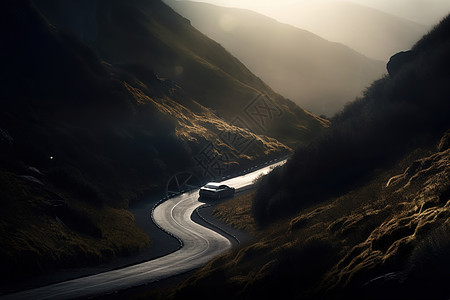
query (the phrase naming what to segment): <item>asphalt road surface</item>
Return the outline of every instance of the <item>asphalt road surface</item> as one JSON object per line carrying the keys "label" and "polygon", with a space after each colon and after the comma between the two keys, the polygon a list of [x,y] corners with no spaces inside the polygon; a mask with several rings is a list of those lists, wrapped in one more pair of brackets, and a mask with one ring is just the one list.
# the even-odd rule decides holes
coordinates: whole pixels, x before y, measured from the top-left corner
{"label": "asphalt road surface", "polygon": [[[177,251],[162,257],[142,263],[110,271],[24,291],[5,295],[0,299],[67,299],[101,295],[157,281],[201,267],[215,257],[230,250],[232,245],[229,239],[214,231],[192,221],[191,216],[197,208],[205,204],[198,200],[198,189],[170,199],[157,206],[153,213],[153,219],[161,228],[175,236],[182,242],[182,247]],[[272,167],[285,163],[284,161],[222,182],[237,189],[242,190],[252,185],[253,181],[262,174],[268,173]]]}

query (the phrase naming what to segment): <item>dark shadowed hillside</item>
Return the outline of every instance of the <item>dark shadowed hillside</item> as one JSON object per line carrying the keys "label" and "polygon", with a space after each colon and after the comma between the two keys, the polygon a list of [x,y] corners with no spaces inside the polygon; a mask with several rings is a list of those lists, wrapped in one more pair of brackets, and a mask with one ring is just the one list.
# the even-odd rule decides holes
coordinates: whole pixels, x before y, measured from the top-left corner
{"label": "dark shadowed hillside", "polygon": [[182,15],[189,19],[196,28],[221,44],[279,93],[290,98],[299,105],[315,113],[330,116],[342,109],[345,104],[362,95],[362,91],[373,81],[385,73],[384,62],[373,60],[341,44],[330,42],[307,31],[285,24],[280,23],[272,19],[248,10],[222,7],[199,2],[183,1],[166,1],[169,5]]}

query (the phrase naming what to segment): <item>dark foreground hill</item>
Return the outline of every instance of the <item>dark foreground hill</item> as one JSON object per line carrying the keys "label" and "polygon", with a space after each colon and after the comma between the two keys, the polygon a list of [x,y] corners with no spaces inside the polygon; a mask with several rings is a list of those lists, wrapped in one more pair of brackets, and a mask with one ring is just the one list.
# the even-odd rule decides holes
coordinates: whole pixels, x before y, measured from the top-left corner
{"label": "dark foreground hill", "polygon": [[[268,109],[275,109],[287,119],[273,117],[267,127],[261,126],[259,133],[278,134],[286,141],[304,137],[301,143],[307,143],[316,131],[325,128],[326,123],[277,95],[221,48],[189,26],[188,22],[157,1],[111,2],[81,1],[75,3],[83,7],[93,4],[107,6],[97,11],[106,25],[97,30],[112,30],[103,41],[92,39],[88,11],[72,11],[58,16],[65,20],[85,20],[79,25],[89,27],[81,39],[63,27],[50,23],[30,1],[3,1],[1,5],[0,144],[0,259],[2,284],[58,268],[97,264],[118,255],[128,255],[149,246],[150,240],[135,224],[132,215],[127,209],[130,202],[138,198],[146,191],[162,191],[171,175],[186,170],[204,178],[219,177],[256,162],[289,154],[292,149],[278,140],[232,124],[230,109],[228,119],[221,117],[220,106],[203,106],[201,101],[172,81],[156,75],[157,66],[126,58],[120,45],[135,46],[140,52],[127,53],[129,58],[151,53],[152,62],[170,63],[175,51],[193,66],[185,80],[193,80],[198,68],[204,68],[206,80],[212,79],[211,70],[217,70],[214,85],[222,84],[239,95],[234,100],[253,95],[252,106],[248,106],[247,117],[257,107],[266,104]],[[198,56],[196,46],[223,62],[224,71]],[[126,13],[139,14],[141,10],[134,6],[146,4],[147,15],[136,19]],[[109,47],[118,51],[100,58],[99,51]],[[177,46],[164,44],[155,37],[171,38]],[[195,42],[189,43],[181,38],[187,33],[196,37]],[[207,85],[221,99],[223,90]],[[231,76],[231,72],[248,80],[242,82]],[[207,165],[201,161],[206,152],[209,156]],[[114,45],[106,45],[113,42],[116,34],[119,41]],[[237,102],[221,103],[224,108]],[[109,22],[108,16],[115,16],[114,22]],[[64,7],[70,2],[57,2]],[[95,48],[97,42],[106,44]],[[193,92],[194,83],[188,88]],[[280,101],[269,99],[271,95]]]}
{"label": "dark foreground hill", "polygon": [[251,209],[252,198],[243,198],[241,203],[234,202],[216,214],[240,228],[253,228],[259,223],[260,229],[255,232],[256,241],[211,262],[182,284],[173,295],[176,300],[193,296],[204,299],[213,293],[225,299],[271,299],[279,297],[302,299],[448,299],[450,295],[448,284],[450,244],[448,238],[450,222],[450,151],[449,147],[450,83],[450,15],[414,46],[411,51],[393,56],[388,66],[390,75],[375,82],[363,97],[350,105],[334,118],[331,128],[310,147],[299,149],[288,163],[262,179]]}

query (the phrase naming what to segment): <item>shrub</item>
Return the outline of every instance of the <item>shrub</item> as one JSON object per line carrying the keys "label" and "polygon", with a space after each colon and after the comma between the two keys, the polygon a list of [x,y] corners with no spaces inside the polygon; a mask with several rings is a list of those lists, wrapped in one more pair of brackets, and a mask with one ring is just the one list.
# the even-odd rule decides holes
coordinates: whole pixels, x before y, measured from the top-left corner
{"label": "shrub", "polygon": [[313,238],[303,243],[299,248],[290,248],[282,250],[277,256],[278,258],[271,272],[263,279],[255,283],[257,286],[252,289],[253,293],[250,298],[274,299],[279,297],[280,293],[285,298],[298,298],[305,299],[312,298],[318,292],[313,290],[322,279],[327,270],[329,270],[336,258],[336,251],[329,242]]}
{"label": "shrub", "polygon": [[410,257],[409,269],[407,283],[411,288],[420,286],[420,289],[414,288],[415,292],[412,296],[418,299],[420,298],[425,299],[432,293],[435,299],[446,299],[450,294],[450,289],[448,285],[448,278],[450,267],[450,258],[448,254],[450,253],[450,241],[448,238],[450,230],[450,225],[447,224],[431,231],[426,238],[417,244]]}

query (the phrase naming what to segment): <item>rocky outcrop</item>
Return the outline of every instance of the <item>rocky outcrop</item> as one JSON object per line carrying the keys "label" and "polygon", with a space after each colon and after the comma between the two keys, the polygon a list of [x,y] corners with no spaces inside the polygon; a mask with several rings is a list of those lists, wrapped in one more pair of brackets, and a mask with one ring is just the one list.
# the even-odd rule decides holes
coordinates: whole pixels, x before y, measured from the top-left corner
{"label": "rocky outcrop", "polygon": [[414,52],[412,51],[402,51],[392,56],[387,64],[387,70],[390,76],[394,76],[395,75],[402,69],[404,65],[408,63],[414,59]]}

